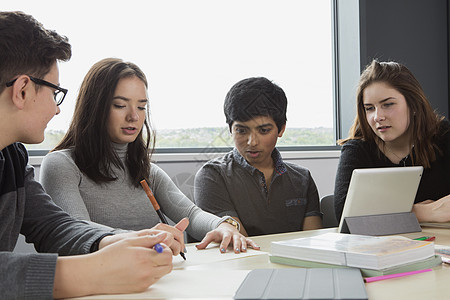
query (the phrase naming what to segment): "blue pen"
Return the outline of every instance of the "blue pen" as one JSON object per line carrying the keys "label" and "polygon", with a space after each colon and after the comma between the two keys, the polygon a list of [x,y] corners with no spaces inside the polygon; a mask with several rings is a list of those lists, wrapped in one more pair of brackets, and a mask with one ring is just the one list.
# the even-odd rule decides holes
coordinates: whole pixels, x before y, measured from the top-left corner
{"label": "blue pen", "polygon": [[164,249],[163,250],[163,246],[160,246],[162,245],[158,243],[154,245],[153,248],[157,253],[162,253]]}

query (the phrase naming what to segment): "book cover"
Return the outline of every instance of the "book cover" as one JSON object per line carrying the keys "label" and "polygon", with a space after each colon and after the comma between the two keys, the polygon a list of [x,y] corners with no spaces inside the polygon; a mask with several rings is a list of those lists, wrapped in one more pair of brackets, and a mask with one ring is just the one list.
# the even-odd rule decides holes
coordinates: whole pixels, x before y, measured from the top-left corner
{"label": "book cover", "polygon": [[[363,268],[359,268],[361,272],[362,276],[367,277],[380,276],[413,271],[431,268],[435,267],[443,263],[440,255],[435,255],[430,257],[423,260],[383,269],[378,270]],[[291,258],[281,257],[271,255],[269,258],[272,263],[276,263],[293,266],[305,268],[350,268],[342,265],[336,265],[324,263],[310,261]]]}
{"label": "book cover", "polygon": [[271,254],[274,256],[291,258],[352,267],[372,269],[379,270],[425,259],[434,255],[434,244],[431,242],[414,240],[400,236],[370,236],[336,233],[327,233],[317,236],[281,241],[271,243]]}

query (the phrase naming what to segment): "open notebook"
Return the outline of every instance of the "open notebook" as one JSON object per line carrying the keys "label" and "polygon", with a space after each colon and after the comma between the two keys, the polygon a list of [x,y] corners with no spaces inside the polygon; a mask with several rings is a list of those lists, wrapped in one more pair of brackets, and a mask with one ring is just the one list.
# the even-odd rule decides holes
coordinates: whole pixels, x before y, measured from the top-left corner
{"label": "open notebook", "polygon": [[418,166],[416,167],[371,168],[361,169],[356,169],[353,171],[341,219],[339,225],[338,232],[342,232],[344,218],[349,217],[388,214],[397,213],[410,212],[412,208],[423,171],[423,167]]}

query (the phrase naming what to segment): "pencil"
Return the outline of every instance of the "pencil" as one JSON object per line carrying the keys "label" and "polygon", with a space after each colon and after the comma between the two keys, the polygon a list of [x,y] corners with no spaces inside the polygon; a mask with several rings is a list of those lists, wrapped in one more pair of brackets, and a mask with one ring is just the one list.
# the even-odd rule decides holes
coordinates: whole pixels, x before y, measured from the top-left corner
{"label": "pencil", "polygon": [[[153,194],[145,179],[140,181],[141,185],[146,193],[148,197],[160,219],[162,223],[167,224],[168,224],[168,222],[163,213],[161,212],[160,207]],[[185,254],[182,252],[180,252],[181,257],[185,260],[186,260]]]}

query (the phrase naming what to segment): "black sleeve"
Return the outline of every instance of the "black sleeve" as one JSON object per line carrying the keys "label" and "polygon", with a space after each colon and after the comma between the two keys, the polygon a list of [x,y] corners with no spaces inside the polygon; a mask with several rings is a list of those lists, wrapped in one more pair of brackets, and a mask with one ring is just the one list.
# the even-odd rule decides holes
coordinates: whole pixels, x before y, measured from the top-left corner
{"label": "black sleeve", "polygon": [[344,206],[349,185],[353,170],[359,168],[366,168],[371,167],[371,158],[370,148],[363,145],[364,141],[352,140],[342,146],[341,154],[338,166],[335,181],[334,198],[335,214],[339,223]]}

